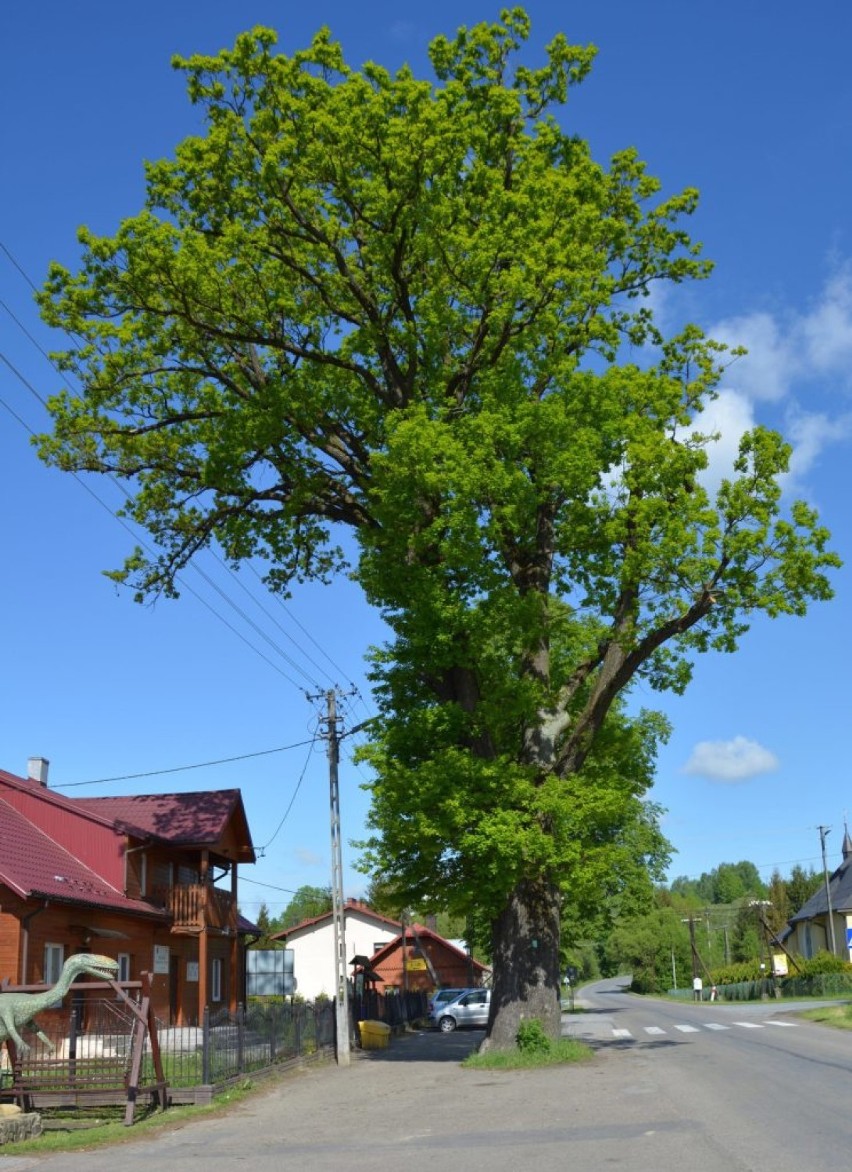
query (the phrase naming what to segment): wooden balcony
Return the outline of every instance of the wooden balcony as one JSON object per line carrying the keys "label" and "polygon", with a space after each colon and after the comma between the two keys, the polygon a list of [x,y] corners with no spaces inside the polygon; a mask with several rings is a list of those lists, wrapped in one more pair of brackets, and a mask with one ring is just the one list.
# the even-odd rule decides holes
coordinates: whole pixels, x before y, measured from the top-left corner
{"label": "wooden balcony", "polygon": [[237,902],[230,893],[208,884],[182,884],[156,892],[173,919],[172,931],[196,933],[205,928],[236,931],[237,923]]}

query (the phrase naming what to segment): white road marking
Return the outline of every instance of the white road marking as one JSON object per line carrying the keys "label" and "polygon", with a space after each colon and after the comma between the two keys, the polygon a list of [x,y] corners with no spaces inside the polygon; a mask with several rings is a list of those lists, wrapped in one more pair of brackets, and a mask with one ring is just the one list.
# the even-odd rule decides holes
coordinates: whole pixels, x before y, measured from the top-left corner
{"label": "white road marking", "polygon": [[[785,1028],[796,1028],[798,1023],[776,1019],[768,1019],[764,1022],[744,1021],[737,1021],[730,1024],[724,1024],[717,1022],[705,1022],[699,1027],[688,1024],[675,1024],[672,1028],[682,1033],[700,1033],[702,1028],[711,1031],[728,1031],[734,1026],[745,1029],[761,1029],[768,1025],[779,1026]],[[654,1025],[642,1027],[643,1032],[652,1036],[664,1036],[669,1031],[662,1027]],[[630,1039],[634,1036],[628,1028],[612,1028],[613,1038]]]}

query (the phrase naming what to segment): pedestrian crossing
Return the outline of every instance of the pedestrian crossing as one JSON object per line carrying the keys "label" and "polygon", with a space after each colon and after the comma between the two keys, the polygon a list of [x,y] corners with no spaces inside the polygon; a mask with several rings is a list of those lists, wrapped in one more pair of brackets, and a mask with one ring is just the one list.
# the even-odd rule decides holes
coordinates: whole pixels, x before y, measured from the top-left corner
{"label": "pedestrian crossing", "polygon": [[[654,1025],[642,1026],[638,1033],[656,1037],[665,1036],[670,1032],[685,1034],[696,1034],[705,1030],[717,1032],[741,1029],[746,1030],[761,1030],[769,1027],[786,1028],[796,1028],[797,1022],[774,1019],[768,1019],[760,1022],[747,1020],[735,1021],[728,1024],[717,1022],[709,1022],[697,1024],[678,1023],[665,1027]],[[635,1037],[635,1033],[629,1029],[621,1027],[612,1027],[612,1037],[626,1041]]]}

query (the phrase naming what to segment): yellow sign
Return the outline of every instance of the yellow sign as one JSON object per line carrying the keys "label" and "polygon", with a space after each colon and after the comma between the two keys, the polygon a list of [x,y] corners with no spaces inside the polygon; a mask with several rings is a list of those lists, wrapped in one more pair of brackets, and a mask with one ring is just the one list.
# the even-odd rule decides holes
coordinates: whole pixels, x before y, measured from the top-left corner
{"label": "yellow sign", "polygon": [[777,953],[772,955],[773,969],[773,973],[777,976],[788,976],[788,970],[787,957],[783,954]]}
{"label": "yellow sign", "polygon": [[410,972],[417,971],[425,971],[427,967],[425,959],[421,958],[411,958],[406,960],[405,969]]}

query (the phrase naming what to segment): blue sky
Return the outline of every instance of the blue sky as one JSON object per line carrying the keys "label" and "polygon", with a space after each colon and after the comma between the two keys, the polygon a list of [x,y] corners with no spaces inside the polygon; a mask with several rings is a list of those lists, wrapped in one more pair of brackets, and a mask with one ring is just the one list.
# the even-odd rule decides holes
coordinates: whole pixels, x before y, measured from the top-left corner
{"label": "blue sky", "polygon": [[[498,8],[475,0],[405,7],[380,0],[304,4],[149,0],[144,4],[42,2],[4,6],[0,20],[3,183],[0,189],[0,526],[3,659],[0,767],[23,774],[31,754],[51,759],[51,782],[70,796],[241,787],[260,862],[245,874],[240,903],[250,916],[263,900],[277,914],[301,884],[325,885],[330,879],[327,763],[317,732],[323,702],[307,699],[339,683],[348,728],[371,712],[362,658],[382,629],[349,583],[298,590],[286,607],[265,593],[250,570],[235,579],[211,556],[185,575],[182,599],[141,608],[100,573],[119,564],[136,539],[111,515],[121,496],[109,481],[79,481],[41,466],[27,438],[47,425],[41,399],[60,384],[41,351],[63,346],[39,322],[29,282],[41,283],[52,258],[74,266],[78,224],[108,234],[143,201],[142,160],[165,156],[196,124],[170,55],[217,51],[252,24],[271,24],[286,52],[303,46],[319,25],[328,23],[354,66],[370,57],[393,69],[406,60],[423,74],[426,43],[435,34],[496,16]],[[798,4],[612,0],[573,5],[531,0],[531,56],[558,31],[600,48],[596,67],[564,111],[563,124],[589,139],[596,158],[635,145],[667,193],[696,185],[703,199],[690,228],[718,267],[709,282],[661,295],[657,308],[667,324],[692,319],[725,340],[749,345],[750,355],[730,370],[714,412],[726,447],[753,421],[780,427],[795,446],[788,489],[817,505],[845,562],[852,563],[849,497],[852,424],[852,77],[847,65],[852,9],[836,0],[805,10]],[[684,698],[636,697],[669,713],[675,731],[660,756],[653,797],[667,809],[663,827],[676,849],[670,875],[697,875],[723,861],[753,860],[767,879],[774,866],[820,865],[818,825],[831,826],[829,863],[835,865],[852,791],[846,779],[851,568],[836,574],[836,599],[802,619],[758,622],[736,656],[704,657]],[[366,811],[365,778],[350,761],[346,739],[340,772],[344,842],[360,836]],[[355,851],[344,848],[345,893],[359,895],[366,881],[351,869]]]}

